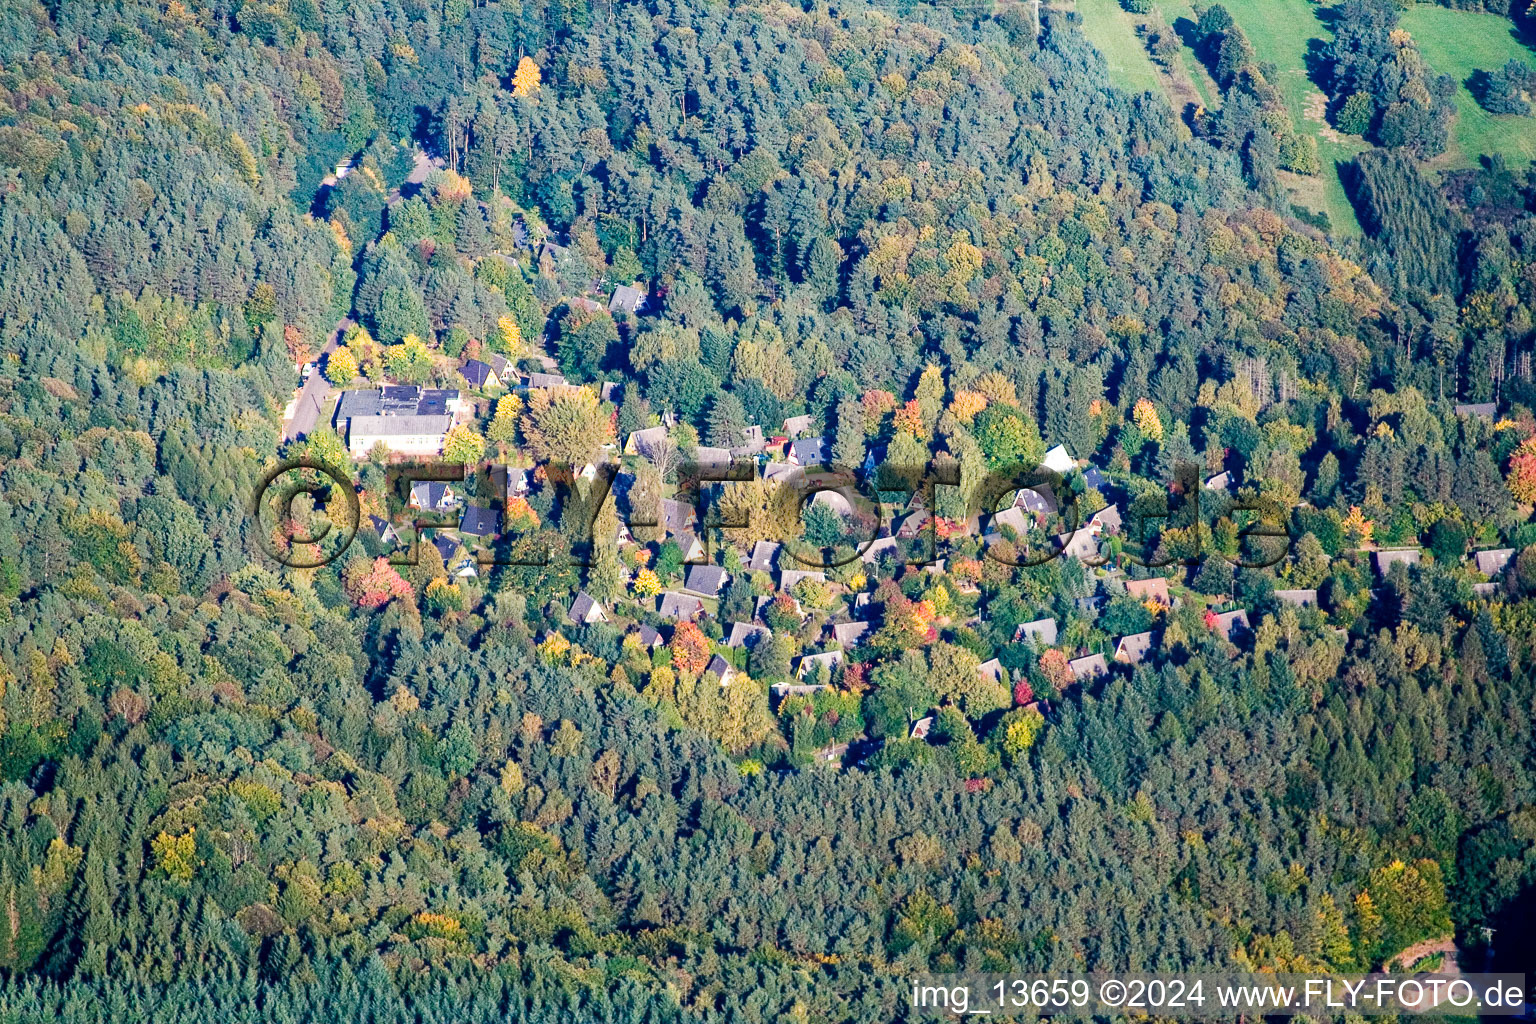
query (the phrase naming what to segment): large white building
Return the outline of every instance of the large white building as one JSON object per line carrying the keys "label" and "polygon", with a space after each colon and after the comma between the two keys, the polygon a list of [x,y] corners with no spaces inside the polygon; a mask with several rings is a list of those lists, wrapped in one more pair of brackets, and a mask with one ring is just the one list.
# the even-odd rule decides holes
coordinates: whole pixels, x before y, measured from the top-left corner
{"label": "large white building", "polygon": [[335,413],[335,428],[345,436],[350,454],[355,458],[364,457],[381,443],[392,452],[409,455],[428,456],[441,454],[445,438],[450,429],[467,418],[470,408],[457,389],[427,389],[412,385],[385,385],[376,389],[347,391],[342,394]]}

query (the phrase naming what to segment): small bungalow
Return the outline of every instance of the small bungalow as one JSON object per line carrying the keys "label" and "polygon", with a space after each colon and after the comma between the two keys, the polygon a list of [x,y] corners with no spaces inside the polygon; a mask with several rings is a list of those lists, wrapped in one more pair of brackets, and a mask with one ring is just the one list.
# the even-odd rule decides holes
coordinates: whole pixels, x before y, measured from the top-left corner
{"label": "small bungalow", "polygon": [[687,570],[684,586],[685,591],[705,598],[717,598],[730,578],[726,570],[720,566],[708,565],[690,565]]}
{"label": "small bungalow", "polygon": [[[990,523],[989,536],[1000,536],[1004,528],[1010,529],[1017,538],[1024,538],[1036,523],[1024,508],[1015,505],[994,514]],[[1020,495],[1028,492],[1021,490]]]}
{"label": "small bungalow", "polygon": [[627,439],[623,450],[624,454],[650,458],[657,447],[668,437],[668,428],[663,424],[631,432]]}
{"label": "small bungalow", "polygon": [[1116,505],[1109,505],[1090,516],[1086,526],[1096,534],[1103,533],[1118,534],[1122,527],[1123,521]]}
{"label": "small bungalow", "polygon": [[1167,579],[1160,577],[1154,577],[1149,579],[1139,580],[1128,580],[1125,584],[1127,595],[1140,602],[1154,602],[1168,609],[1172,606]]}
{"label": "small bungalow", "polygon": [[832,650],[824,653],[804,656],[800,659],[797,669],[797,679],[803,681],[808,677],[815,679],[819,673],[821,668],[825,667],[830,674],[843,664],[845,654],[839,650]]}
{"label": "small bungalow", "polygon": [[765,626],[755,623],[736,622],[732,624],[730,632],[726,640],[726,646],[732,648],[745,648],[749,649],[772,636],[772,631]]}
{"label": "small bungalow", "polygon": [[704,612],[702,601],[696,596],[675,592],[664,592],[661,597],[658,613],[663,617],[676,621],[693,620]]}
{"label": "small bungalow", "polygon": [[1055,513],[1059,507],[1052,488],[1048,484],[1043,483],[1030,487],[1021,488],[1015,493],[1014,506],[1036,516],[1048,516]]}
{"label": "small bungalow", "polygon": [[1076,462],[1064,446],[1059,444],[1047,451],[1041,463],[1043,467],[1059,474],[1066,475],[1076,468]]}
{"label": "small bungalow", "polygon": [[1399,548],[1401,549],[1381,550],[1375,552],[1375,563],[1379,574],[1384,577],[1388,575],[1394,565],[1415,566],[1420,565],[1421,553],[1420,548]]}
{"label": "small bungalow", "polygon": [[796,585],[804,580],[809,579],[821,582],[826,582],[826,576],[824,572],[817,570],[783,570],[780,575],[780,589],[785,592],[792,592]]}
{"label": "small bungalow", "polygon": [[1001,684],[1006,686],[1010,680],[1009,673],[1002,665],[999,659],[994,658],[980,664],[977,668],[977,674],[979,679]]}
{"label": "small bungalow", "polygon": [[1493,578],[1502,574],[1515,553],[1513,548],[1504,548],[1479,551],[1475,553],[1475,561],[1479,572],[1488,577]]}
{"label": "small bungalow", "polygon": [[636,316],[646,308],[646,293],[640,288],[630,285],[619,285],[614,290],[609,300],[608,309],[610,313],[624,313]]}
{"label": "small bungalow", "polygon": [[1072,672],[1075,679],[1079,682],[1089,681],[1107,674],[1108,670],[1104,656],[1100,654],[1095,654],[1069,661],[1068,666]]}
{"label": "small bungalow", "polygon": [[711,659],[705,669],[706,674],[714,673],[722,687],[728,685],[732,680],[736,671],[722,655],[716,654]]}
{"label": "small bungalow", "polygon": [[1251,630],[1248,618],[1244,609],[1217,614],[1212,627],[1227,640],[1235,643],[1238,638]]}
{"label": "small bungalow", "polygon": [[584,591],[579,593],[568,610],[569,619],[574,623],[584,625],[600,622],[607,622],[608,618],[601,604]]}
{"label": "small bungalow", "polygon": [[775,569],[776,560],[782,546],[778,543],[766,540],[760,540],[755,543],[752,549],[751,555],[746,565],[747,571],[772,573]]}
{"label": "small bungalow", "polygon": [[457,506],[459,500],[456,492],[448,483],[435,481],[419,481],[411,485],[409,507],[423,511],[434,512],[448,512]]}
{"label": "small bungalow", "polygon": [[559,373],[537,372],[529,374],[528,385],[529,389],[546,390],[552,390],[567,386],[566,379]]}
{"label": "small bungalow", "polygon": [[1122,637],[1117,644],[1113,657],[1116,661],[1132,665],[1140,664],[1152,648],[1153,640],[1153,633],[1149,631]]}
{"label": "small bungalow", "polygon": [[922,718],[913,723],[910,734],[910,738],[920,740],[926,739],[930,732],[935,720],[934,716],[930,715]]}
{"label": "small bungalow", "polygon": [[653,650],[662,645],[662,637],[658,630],[648,625],[643,624],[638,627],[638,635],[643,648],[647,650]]}
{"label": "small bungalow", "polygon": [[861,561],[867,564],[877,563],[884,555],[889,554],[894,557],[899,557],[899,545],[895,537],[886,536],[875,539],[860,555]]}
{"label": "small bungalow", "polygon": [[463,512],[459,528],[461,533],[483,538],[495,536],[499,533],[500,515],[495,510],[474,506],[467,506]]}
{"label": "small bungalow", "polygon": [[793,439],[809,432],[813,422],[813,417],[809,415],[787,417],[783,423],[783,433],[788,439]]}
{"label": "small bungalow", "polygon": [[1308,589],[1290,589],[1274,591],[1274,596],[1279,600],[1291,605],[1299,607],[1318,607],[1318,593],[1316,589],[1306,588]]}
{"label": "small bungalow", "polygon": [[1492,421],[1497,413],[1497,403],[1489,402],[1487,403],[1467,403],[1455,405],[1454,410],[1457,417],[1474,417]]}
{"label": "small bungalow", "polygon": [[470,359],[460,366],[460,373],[472,389],[485,390],[502,387],[502,380],[491,364],[477,359]]}
{"label": "small bungalow", "polygon": [[1044,618],[1027,623],[1022,623],[1017,627],[1014,637],[1015,642],[1026,641],[1038,643],[1042,646],[1050,646],[1056,644],[1058,637],[1058,622],[1053,618]]}
{"label": "small bungalow", "polygon": [[802,467],[812,467],[824,465],[830,456],[830,450],[824,438],[802,438],[791,443],[788,457],[791,464]]}
{"label": "small bungalow", "polygon": [[871,627],[869,622],[851,622],[836,624],[832,628],[834,638],[839,645],[846,650],[859,645],[863,638],[869,631]]}

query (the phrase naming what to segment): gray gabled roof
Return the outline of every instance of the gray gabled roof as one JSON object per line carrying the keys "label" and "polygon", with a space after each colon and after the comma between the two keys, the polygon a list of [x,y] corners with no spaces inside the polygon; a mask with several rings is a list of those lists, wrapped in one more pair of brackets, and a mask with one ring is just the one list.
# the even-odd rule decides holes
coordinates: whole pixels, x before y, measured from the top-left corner
{"label": "gray gabled roof", "polygon": [[469,359],[460,368],[460,373],[471,386],[482,387],[486,385],[491,375],[495,372],[490,364],[476,359]]}
{"label": "gray gabled roof", "polygon": [[349,417],[348,422],[348,435],[387,437],[445,435],[453,424],[452,415],[364,415]]}
{"label": "gray gabled roof", "polygon": [[1217,614],[1215,618],[1215,627],[1229,642],[1241,631],[1246,632],[1251,628],[1245,610],[1238,610]]}
{"label": "gray gabled roof", "polygon": [[994,658],[978,665],[977,670],[978,678],[995,682],[1005,683],[1010,679],[1007,671],[1002,665],[999,659]]}
{"label": "gray gabled roof", "polygon": [[1497,403],[1489,402],[1487,403],[1471,403],[1459,404],[1455,406],[1455,413],[1459,416],[1474,416],[1492,420],[1497,411]]}
{"label": "gray gabled roof", "polygon": [[713,673],[724,682],[734,671],[727,660],[722,655],[716,654],[711,659],[705,669],[706,673]]}
{"label": "gray gabled roof", "polygon": [[645,306],[646,297],[644,292],[640,289],[630,285],[619,285],[614,290],[610,299],[608,307],[611,312],[623,311],[630,313],[636,313]]}
{"label": "gray gabled roof", "polygon": [[500,516],[495,510],[471,506],[465,508],[459,528],[461,532],[479,537],[495,536],[499,532]]}
{"label": "gray gabled roof", "polygon": [[1421,557],[1421,551],[1417,548],[1402,548],[1387,550],[1379,550],[1375,552],[1375,560],[1378,571],[1383,576],[1387,575],[1392,567],[1397,564],[1410,565],[1418,565]]}
{"label": "gray gabled roof", "polygon": [[828,456],[828,450],[824,438],[806,438],[792,442],[790,449],[791,460],[802,466],[813,466],[822,464]]}
{"label": "gray gabled roof", "polygon": [[1058,504],[1053,490],[1046,482],[1029,487],[1020,488],[1015,495],[1014,506],[1037,515],[1049,515],[1057,512]]}
{"label": "gray gabled roof", "polygon": [[874,540],[860,555],[861,561],[872,564],[880,560],[884,553],[899,554],[899,545],[896,538],[887,536]]}
{"label": "gray gabled roof", "polygon": [[1479,571],[1486,576],[1492,577],[1500,575],[1504,570],[1515,553],[1513,547],[1503,549],[1491,549],[1476,552],[1474,557]]}
{"label": "gray gabled roof", "polygon": [[1153,641],[1153,633],[1148,631],[1122,637],[1118,642],[1115,653],[1115,659],[1133,665],[1141,663],[1151,649]]}
{"label": "gray gabled roof", "polygon": [[693,619],[703,611],[702,601],[697,596],[675,592],[666,592],[661,595],[659,613],[662,617],[677,620]]}
{"label": "gray gabled roof", "polygon": [[566,381],[562,374],[554,373],[536,373],[529,374],[528,387],[538,389],[552,389],[565,386]]}
{"label": "gray gabled roof", "polygon": [[1081,681],[1094,678],[1106,674],[1108,670],[1104,656],[1100,654],[1095,654],[1069,661],[1068,665],[1077,681]]}
{"label": "gray gabled roof", "polygon": [[780,575],[780,589],[787,592],[803,580],[809,579],[821,582],[826,582],[826,576],[824,572],[816,570],[783,570]]}
{"label": "gray gabled roof", "polygon": [[758,572],[773,572],[775,568],[775,561],[782,547],[779,543],[761,539],[754,544],[751,555],[746,567],[751,571]]}
{"label": "gray gabled roof", "polygon": [[1058,622],[1053,618],[1044,618],[1027,623],[1023,623],[1018,626],[1015,633],[1015,640],[1031,640],[1036,641],[1045,646],[1056,644],[1058,637]]}
{"label": "gray gabled roof", "polygon": [[661,644],[662,640],[661,633],[649,625],[642,624],[638,628],[639,637],[643,645],[647,648],[653,648]]}
{"label": "gray gabled roof", "polygon": [[1318,593],[1316,589],[1307,588],[1305,589],[1290,589],[1274,591],[1274,595],[1277,599],[1299,607],[1318,606]]}
{"label": "gray gabled roof", "polygon": [[833,634],[836,641],[845,649],[858,645],[871,627],[869,622],[851,622],[833,625]]}
{"label": "gray gabled roof", "polygon": [[748,622],[737,622],[732,624],[731,630],[726,641],[726,646],[733,648],[742,647],[754,647],[758,643],[772,636],[772,632],[766,626]]}
{"label": "gray gabled roof", "polygon": [[587,622],[595,613],[597,617],[606,617],[601,605],[585,591],[579,593],[570,606],[568,614],[571,621],[579,624]]}
{"label": "gray gabled roof", "polygon": [[730,576],[723,567],[709,565],[694,565],[688,567],[684,589],[693,593],[711,597],[717,597]]}

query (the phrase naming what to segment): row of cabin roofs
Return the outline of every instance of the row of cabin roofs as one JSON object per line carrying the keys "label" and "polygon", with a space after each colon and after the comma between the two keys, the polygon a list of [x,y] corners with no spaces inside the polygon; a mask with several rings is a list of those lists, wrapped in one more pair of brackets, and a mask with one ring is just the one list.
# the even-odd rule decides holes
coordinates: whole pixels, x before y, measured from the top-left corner
{"label": "row of cabin roofs", "polygon": [[[822,679],[823,669],[828,677],[844,664],[846,651],[861,644],[873,626],[866,620],[830,624],[831,637],[838,647],[799,658],[794,682],[774,685],[775,696],[810,693],[829,684]],[[691,568],[686,588],[696,588],[693,593],[668,593],[661,596],[661,614],[676,621],[687,621],[703,613],[702,593],[718,594],[729,576],[717,567],[697,566]],[[732,623],[724,644],[731,649],[750,648],[772,637],[772,630],[762,619],[763,610],[773,597],[759,597],[752,621]],[[1115,662],[1133,666],[1142,662],[1154,645],[1154,633],[1149,631],[1120,637],[1111,656]],[[1060,624],[1051,617],[1019,625],[1013,640],[1044,648],[1056,645]],[[570,621],[579,625],[610,621],[606,611],[598,600],[581,591],[567,610]],[[1251,628],[1246,610],[1240,609],[1216,614],[1212,627],[1233,644]],[[1108,673],[1108,662],[1102,653],[1070,660],[1069,667],[1076,682],[1088,682]],[[1127,593],[1152,600],[1167,596],[1165,579],[1128,582]],[[1006,685],[1010,678],[998,658],[979,664],[977,675]],[[717,655],[706,671],[714,671],[718,660],[720,685],[728,685],[735,673],[728,663]],[[650,648],[662,643],[660,633],[650,626],[640,626],[641,641]],[[1294,592],[1297,603],[1307,603],[1304,592]],[[867,595],[859,595],[865,599],[859,606],[867,606]]]}

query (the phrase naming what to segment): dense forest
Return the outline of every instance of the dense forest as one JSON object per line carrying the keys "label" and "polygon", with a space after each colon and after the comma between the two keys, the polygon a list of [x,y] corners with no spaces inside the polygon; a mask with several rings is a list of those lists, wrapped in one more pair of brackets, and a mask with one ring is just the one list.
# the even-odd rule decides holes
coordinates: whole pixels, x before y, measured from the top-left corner
{"label": "dense forest", "polygon": [[[0,19],[0,1015],[9,1020],[883,1021],[903,1018],[903,984],[920,971],[1375,970],[1423,939],[1455,935],[1469,963],[1518,970],[1536,947],[1536,380],[1536,177],[1497,158],[1455,173],[1424,163],[1445,145],[1446,85],[1392,39],[1392,4],[1347,0],[1327,52],[1334,102],[1374,143],[1347,176],[1366,236],[1339,239],[1294,216],[1275,175],[1316,166],[1225,11],[1206,9],[1198,31],[1229,99],[1220,116],[1189,125],[1159,97],[1118,92],[1070,11],[1026,6],[449,0],[126,0],[89,4],[3,0]],[[342,341],[322,370],[338,385],[389,380],[469,389],[457,360],[492,355],[590,387],[491,396],[451,447],[465,461],[583,462],[636,431],[668,421],[684,453],[804,416],[840,465],[950,466],[961,483],[932,499],[936,522],[964,524],[986,473],[1037,462],[1056,444],[1081,461],[1062,484],[1092,512],[1115,504],[1134,523],[1091,558],[1012,564],[1034,537],[948,536],[944,571],[924,571],[917,541],[838,570],[763,614],[774,630],[722,689],[703,664],[767,593],[719,529],[711,557],[734,574],[714,617],[674,627],[650,610],[584,626],[566,613],[579,591],[616,603],[684,578],[679,545],[639,530],[622,559],[601,543],[615,521],[548,477],[519,505],[511,542],[572,554],[459,579],[451,546],[395,573],[372,533],[337,562],[302,570],[276,564],[248,501],[271,466],[300,454],[345,471],[369,513],[399,514],[379,453],[354,461],[329,425],[285,442],[284,404],[334,331]],[[871,632],[814,694],[773,699],[795,656],[827,651],[833,594],[866,607]],[[1222,516],[1233,498],[1279,509],[1290,542],[1268,560]],[[1153,635],[1147,656],[1083,681],[1066,663]],[[782,528],[813,548],[845,547],[842,523],[811,512]],[[639,466],[626,513],[679,485],[677,464]],[[612,286],[639,284],[652,301],[643,315],[608,311]],[[770,508],[747,483],[701,502]],[[1177,601],[1144,602],[1126,584],[1166,580]],[[1018,632],[1042,617],[1061,624],[1048,650]],[[1195,508],[1200,477],[1238,481]],[[1246,634],[1212,628],[1241,608]]]}

